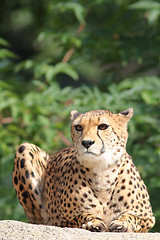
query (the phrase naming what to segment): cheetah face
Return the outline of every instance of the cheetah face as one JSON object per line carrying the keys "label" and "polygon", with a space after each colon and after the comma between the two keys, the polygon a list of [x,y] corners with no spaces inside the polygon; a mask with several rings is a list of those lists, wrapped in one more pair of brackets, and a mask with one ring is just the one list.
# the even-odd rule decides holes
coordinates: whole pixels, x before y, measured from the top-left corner
{"label": "cheetah face", "polygon": [[75,110],[71,111],[71,117],[72,123],[71,134],[74,146],[77,152],[77,158],[82,165],[90,167],[96,164],[100,165],[104,168],[115,163],[122,155],[125,149],[128,135],[127,130],[127,123],[133,114],[133,109],[131,108],[118,114],[113,114],[112,112],[104,110],[100,110],[92,111],[81,114],[76,111]]}

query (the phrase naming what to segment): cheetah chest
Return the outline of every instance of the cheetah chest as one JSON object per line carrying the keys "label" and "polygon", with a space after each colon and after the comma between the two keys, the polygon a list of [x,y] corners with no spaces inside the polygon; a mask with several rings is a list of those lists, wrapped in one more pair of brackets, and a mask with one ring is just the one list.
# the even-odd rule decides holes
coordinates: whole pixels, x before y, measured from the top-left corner
{"label": "cheetah chest", "polygon": [[115,181],[117,177],[118,173],[118,168],[116,169],[112,167],[109,167],[108,169],[101,172],[93,173],[91,187],[96,194],[99,200],[100,201],[105,205],[110,200],[112,192],[114,188]]}

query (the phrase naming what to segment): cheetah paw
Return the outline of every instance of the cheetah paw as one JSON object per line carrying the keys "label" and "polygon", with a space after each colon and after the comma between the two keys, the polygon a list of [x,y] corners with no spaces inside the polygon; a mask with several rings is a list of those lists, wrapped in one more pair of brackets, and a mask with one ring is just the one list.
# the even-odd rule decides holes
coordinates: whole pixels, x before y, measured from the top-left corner
{"label": "cheetah paw", "polygon": [[109,226],[109,231],[112,232],[132,232],[132,231],[128,225],[126,221],[123,221],[115,220],[111,222]]}
{"label": "cheetah paw", "polygon": [[87,223],[82,225],[82,228],[93,232],[104,232],[106,228],[106,225],[100,220],[95,219],[95,220],[90,221]]}

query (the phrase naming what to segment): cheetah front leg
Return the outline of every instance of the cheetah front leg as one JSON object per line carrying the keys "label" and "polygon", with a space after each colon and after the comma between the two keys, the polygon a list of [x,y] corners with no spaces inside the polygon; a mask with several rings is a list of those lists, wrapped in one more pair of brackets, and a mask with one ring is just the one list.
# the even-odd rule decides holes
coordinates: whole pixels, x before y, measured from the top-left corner
{"label": "cheetah front leg", "polygon": [[111,222],[109,226],[109,231],[114,232],[148,232],[148,231],[151,227],[151,225],[154,225],[154,218],[152,219],[149,218],[145,219],[140,218],[137,216],[130,213],[125,213],[121,215],[120,214],[119,218],[112,221]]}
{"label": "cheetah front leg", "polygon": [[80,227],[87,230],[94,232],[104,232],[106,230],[106,226],[102,219],[101,219],[90,213],[83,213],[79,215],[73,220],[77,222],[78,227]]}

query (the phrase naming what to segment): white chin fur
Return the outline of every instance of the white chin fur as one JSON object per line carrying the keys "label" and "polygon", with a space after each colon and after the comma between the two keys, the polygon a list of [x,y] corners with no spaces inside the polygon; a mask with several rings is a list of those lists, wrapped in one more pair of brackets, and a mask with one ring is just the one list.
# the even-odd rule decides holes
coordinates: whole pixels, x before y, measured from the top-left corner
{"label": "white chin fur", "polygon": [[116,161],[120,159],[123,153],[123,147],[120,152],[117,152],[116,149],[109,149],[105,150],[105,152],[99,155],[94,154],[85,152],[86,153],[84,153],[77,155],[77,158],[80,163],[81,164],[86,167],[90,168],[91,169],[95,169],[96,171],[104,169],[104,170],[113,164],[115,164]]}

